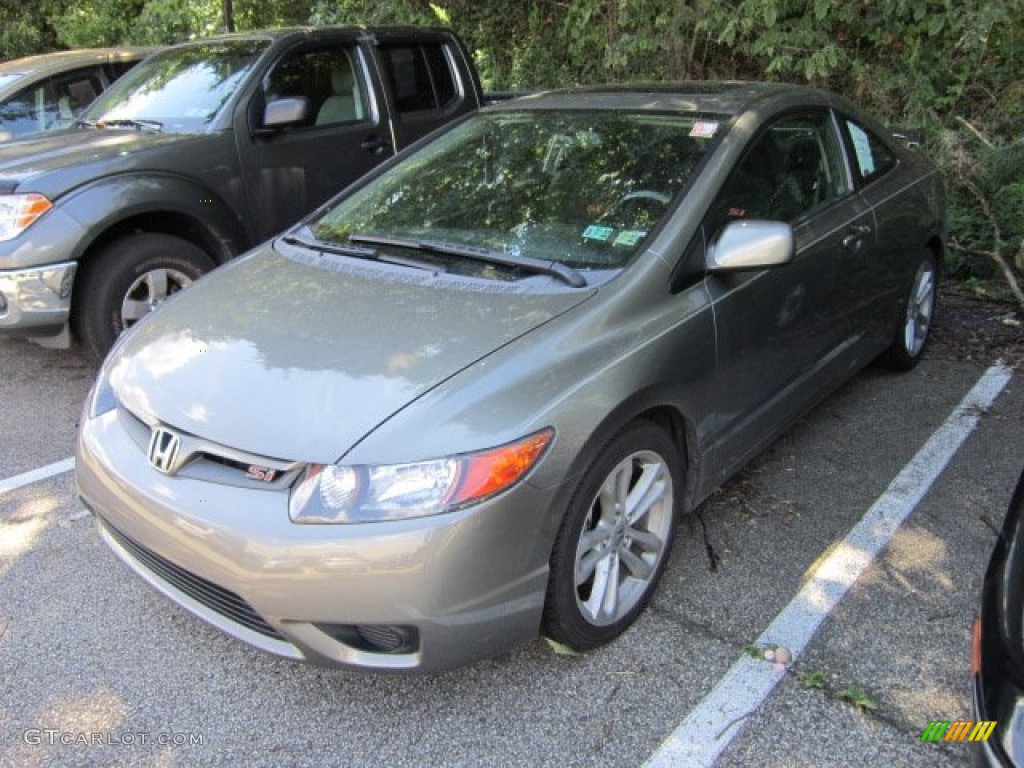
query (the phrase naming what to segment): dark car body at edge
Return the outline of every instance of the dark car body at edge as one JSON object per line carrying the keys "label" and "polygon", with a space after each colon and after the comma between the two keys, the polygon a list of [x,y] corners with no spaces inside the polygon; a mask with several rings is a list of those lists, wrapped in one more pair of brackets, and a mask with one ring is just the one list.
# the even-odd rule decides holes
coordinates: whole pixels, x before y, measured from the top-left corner
{"label": "dark car body at edge", "polygon": [[988,741],[971,745],[973,765],[1007,767],[1024,765],[1024,639],[1024,501],[1024,472],[1022,472],[988,565],[982,590],[980,613],[975,624],[974,651],[973,698],[975,716],[978,721],[998,722]]}

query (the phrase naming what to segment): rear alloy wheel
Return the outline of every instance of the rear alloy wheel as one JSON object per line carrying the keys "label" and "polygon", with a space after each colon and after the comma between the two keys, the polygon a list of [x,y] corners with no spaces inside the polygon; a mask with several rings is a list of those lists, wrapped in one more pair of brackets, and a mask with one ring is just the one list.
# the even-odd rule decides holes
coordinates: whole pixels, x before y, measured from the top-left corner
{"label": "rear alloy wheel", "polygon": [[682,461],[675,445],[665,431],[649,421],[637,421],[618,434],[584,474],[563,521],[553,551],[544,621],[546,634],[553,639],[580,650],[598,647],[616,638],[634,622],[653,594],[670,552],[676,528],[678,503],[682,488]]}
{"label": "rear alloy wheel", "polygon": [[139,233],[115,240],[87,261],[79,284],[75,286],[73,315],[74,328],[87,352],[96,362],[101,361],[120,334],[147,315],[172,295],[184,289],[216,265],[202,249],[190,242],[177,237],[156,233]]}
{"label": "rear alloy wheel", "polygon": [[935,315],[937,296],[937,273],[935,257],[929,252],[925,252],[922,257],[911,283],[903,309],[899,317],[892,341],[884,356],[884,362],[891,367],[900,370],[910,370],[918,363],[928,342]]}

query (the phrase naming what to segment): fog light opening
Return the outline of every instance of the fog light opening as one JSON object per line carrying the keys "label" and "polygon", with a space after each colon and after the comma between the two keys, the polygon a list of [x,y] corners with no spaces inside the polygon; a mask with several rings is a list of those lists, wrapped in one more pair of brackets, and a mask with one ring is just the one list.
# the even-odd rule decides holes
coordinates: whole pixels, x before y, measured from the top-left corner
{"label": "fog light opening", "polygon": [[316,624],[317,628],[334,639],[348,646],[364,652],[393,655],[417,653],[419,649],[418,631],[415,627],[395,625],[360,625]]}

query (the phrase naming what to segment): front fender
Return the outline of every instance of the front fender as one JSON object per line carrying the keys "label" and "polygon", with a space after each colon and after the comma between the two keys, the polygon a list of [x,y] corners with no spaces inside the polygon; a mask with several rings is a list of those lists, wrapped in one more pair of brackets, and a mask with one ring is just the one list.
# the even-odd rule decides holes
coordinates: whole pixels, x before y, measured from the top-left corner
{"label": "front fender", "polygon": [[77,222],[83,233],[69,258],[79,260],[99,238],[119,226],[138,220],[143,229],[142,220],[148,217],[175,217],[186,220],[202,234],[204,241],[214,246],[212,255],[220,262],[239,253],[250,245],[240,215],[222,199],[204,186],[192,180],[166,173],[132,173],[108,177],[80,187],[60,200],[58,206],[62,213]]}

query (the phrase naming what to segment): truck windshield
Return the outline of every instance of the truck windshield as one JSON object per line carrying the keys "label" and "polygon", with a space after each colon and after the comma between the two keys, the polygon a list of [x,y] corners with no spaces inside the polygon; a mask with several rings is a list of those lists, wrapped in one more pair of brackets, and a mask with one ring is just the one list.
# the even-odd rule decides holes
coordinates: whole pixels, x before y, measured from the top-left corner
{"label": "truck windshield", "polygon": [[378,242],[386,238],[464,246],[559,263],[578,270],[621,268],[669,211],[706,152],[717,123],[692,115],[619,110],[482,112],[438,138],[309,223],[313,236],[322,243]]}
{"label": "truck windshield", "polygon": [[92,105],[82,117],[83,124],[98,125],[148,127],[170,132],[200,132],[206,129],[239,86],[259,56],[270,45],[268,40],[245,39],[199,43],[166,50],[152,57],[123,76]]}

